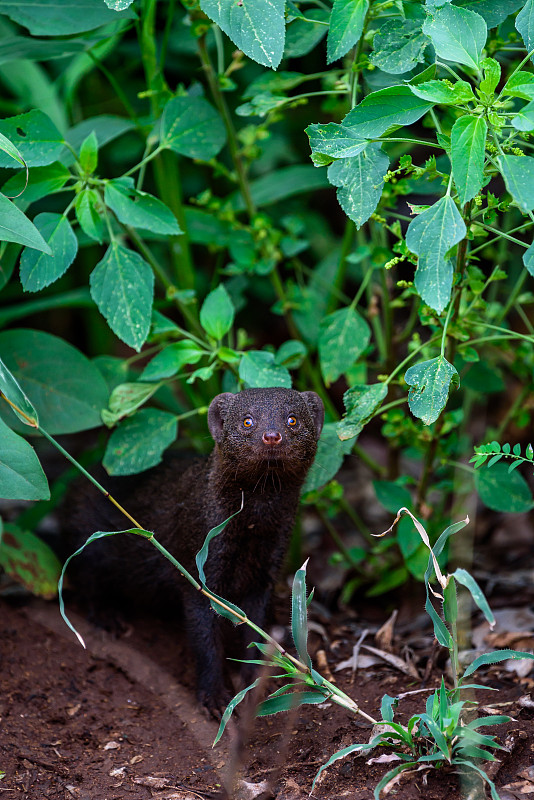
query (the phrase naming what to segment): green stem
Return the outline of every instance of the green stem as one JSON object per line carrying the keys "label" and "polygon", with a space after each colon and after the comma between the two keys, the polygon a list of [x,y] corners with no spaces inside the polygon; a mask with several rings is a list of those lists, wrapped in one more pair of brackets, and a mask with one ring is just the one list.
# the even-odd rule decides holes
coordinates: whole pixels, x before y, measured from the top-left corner
{"label": "green stem", "polygon": [[122,103],[128,115],[135,123],[138,128],[141,128],[138,116],[135,110],[121,86],[112,73],[94,54],[90,48],[85,52],[106,78]]}
{"label": "green stem", "polygon": [[347,267],[347,257],[351,252],[355,229],[355,225],[353,221],[347,218],[345,229],[341,246],[341,251],[335,276],[330,289],[329,300],[326,313],[330,313],[334,310],[336,303],[336,298],[341,291],[343,286]]}

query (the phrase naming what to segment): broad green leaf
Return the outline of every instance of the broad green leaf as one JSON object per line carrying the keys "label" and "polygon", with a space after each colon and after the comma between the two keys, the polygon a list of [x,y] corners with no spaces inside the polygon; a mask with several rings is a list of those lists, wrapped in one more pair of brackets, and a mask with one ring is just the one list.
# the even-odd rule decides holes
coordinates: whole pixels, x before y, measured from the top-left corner
{"label": "broad green leaf", "polygon": [[534,244],[533,242],[523,254],[523,262],[529,273],[534,277]]}
{"label": "broad green leaf", "polygon": [[451,132],[451,158],[454,181],[457,189],[459,202],[462,206],[477,195],[483,185],[485,149],[487,130],[487,124],[483,117],[474,117],[466,115],[456,120]]}
{"label": "broad green leaf", "polygon": [[291,377],[288,371],[285,367],[276,365],[274,355],[267,351],[251,351],[244,352],[239,365],[239,377],[245,384],[246,388],[253,388],[258,387],[263,388],[279,386],[289,388],[291,388]]}
{"label": "broad green leaf", "polygon": [[[251,196],[256,206],[261,207],[298,194],[329,188],[330,184],[323,172],[316,170],[312,165],[297,164],[272,171],[250,183]],[[236,210],[244,210],[245,204],[241,192],[236,192],[231,198],[231,206]],[[187,213],[186,220],[190,217]]]}
{"label": "broad green leaf", "polygon": [[37,427],[39,423],[37,411],[32,404],[22,389],[19,383],[3,361],[0,358],[0,391],[4,396],[1,400],[8,400],[10,407],[19,419],[26,425],[33,427]]}
{"label": "broad green leaf", "polygon": [[385,21],[375,35],[373,42],[374,51],[370,54],[370,61],[376,67],[390,74],[400,74],[410,71],[419,63],[424,62],[424,52],[431,40],[422,32],[420,21],[408,19],[391,19]]}
{"label": "broad green leaf", "polygon": [[29,500],[47,500],[51,497],[47,480],[34,449],[24,439],[9,428],[0,417],[0,497],[6,499]]}
{"label": "broad green leaf", "polygon": [[28,28],[31,34],[35,36],[67,36],[72,34],[90,30],[113,22],[118,19],[135,19],[135,14],[131,11],[116,12],[109,9],[99,0],[63,0],[59,3],[53,0],[0,0],[0,13],[6,15],[19,24]]}
{"label": "broad green leaf", "polygon": [[438,56],[449,61],[456,61],[477,70],[487,36],[487,25],[483,18],[477,13],[466,8],[445,4],[438,8],[429,8],[429,16],[423,25],[423,32],[431,39]]}
{"label": "broad green leaf", "polygon": [[518,10],[524,4],[524,0],[455,0],[454,4],[475,11],[485,19],[488,29],[498,26],[511,14]]}
{"label": "broad green leaf", "polygon": [[534,49],[534,0],[527,0],[527,1],[517,16],[515,23],[516,28],[522,37],[527,51],[529,52]]}
{"label": "broad green leaf", "polygon": [[408,125],[418,120],[432,107],[433,103],[416,97],[408,85],[398,85],[379,90],[368,95],[344,118],[343,124],[352,128],[355,136],[363,138],[372,138],[381,136],[391,126],[401,126]]}
{"label": "broad green leaf", "polygon": [[534,99],[521,108],[515,116],[511,119],[511,123],[517,130],[530,132],[534,130]]}
{"label": "broad green leaf", "polygon": [[69,129],[65,138],[77,152],[88,135],[94,132],[100,149],[105,145],[131,130],[135,129],[135,123],[131,120],[127,118],[111,115],[102,114],[94,117],[90,117],[86,119]]}
{"label": "broad green leaf", "polygon": [[237,47],[253,60],[265,66],[276,69],[280,63],[284,52],[285,32],[285,0],[242,0],[241,4],[230,0],[200,0],[201,10],[222,29]]}
{"label": "broad green leaf", "polygon": [[28,204],[59,191],[71,177],[70,171],[62,164],[57,162],[43,167],[35,167],[29,170],[29,178],[26,186],[26,176],[24,172],[20,171],[15,174],[3,185],[3,193],[12,197],[22,194],[16,201]]}
{"label": "broad green leaf", "polygon": [[364,22],[369,6],[369,0],[334,0],[330,21],[327,40],[327,63],[331,63],[345,55],[358,41],[362,35]]}
{"label": "broad green leaf", "polygon": [[8,575],[27,588],[34,595],[49,599],[54,598],[57,594],[57,585],[61,569],[61,565],[57,557],[49,546],[45,542],[30,531],[25,531],[12,524],[6,524],[2,533],[0,526],[0,565]]}
{"label": "broad green leaf", "polygon": [[110,475],[129,475],[139,473],[161,463],[163,451],[176,439],[177,431],[177,423],[176,416],[167,412],[151,408],[145,408],[137,412],[134,417],[129,417],[116,429],[112,433],[108,442],[102,464]]}
{"label": "broad green leaf", "polygon": [[327,124],[314,124],[307,127],[306,132],[310,140],[310,145],[312,152],[312,158],[318,167],[324,165],[324,161],[318,165],[314,158],[315,154],[329,156],[328,160],[346,158],[355,156],[362,152],[368,145],[368,140],[356,137],[350,127],[332,122]]}
{"label": "broad green leaf", "polygon": [[503,95],[515,96],[523,99],[530,100],[534,99],[534,74],[526,71],[518,71],[511,76],[503,88]]}
{"label": "broad green leaf", "polygon": [[436,358],[415,365],[409,368],[405,374],[404,378],[407,384],[412,387],[409,392],[408,399],[410,409],[414,415],[419,418],[427,425],[432,424],[439,416],[446,404],[452,380],[458,378],[458,374],[453,365],[440,355]]}
{"label": "broad green leaf", "polygon": [[337,187],[337,198],[340,205],[350,219],[354,221],[358,229],[367,221],[376,208],[381,196],[385,177],[389,164],[389,157],[382,151],[380,143],[370,143],[365,150],[358,155],[336,161],[328,167],[328,180]]}
{"label": "broad green leaf", "polygon": [[369,419],[387,395],[388,388],[386,383],[378,383],[373,385],[355,385],[344,393],[344,402],[346,410],[345,415],[337,425],[338,436],[343,441],[353,438],[359,434]]}
{"label": "broad green leaf", "polygon": [[60,214],[44,212],[35,217],[34,223],[51,250],[51,255],[40,253],[33,249],[26,248],[22,253],[20,261],[20,277],[24,291],[35,292],[49,285],[63,275],[75,259],[78,249],[78,242],[67,218]]}
{"label": "broad green leaf", "polygon": [[[400,508],[405,507],[410,508],[412,501],[411,495],[407,488],[393,481],[375,480],[373,486],[378,501],[383,505],[385,509],[391,513],[396,514]],[[400,520],[399,525],[405,519],[409,522],[411,530],[415,530],[413,525],[408,518],[404,517]],[[427,555],[426,564],[428,561],[428,550]],[[420,540],[418,533],[418,544]]]}
{"label": "broad green leaf", "polygon": [[406,243],[409,249],[419,257],[414,284],[423,301],[438,313],[442,312],[449,302],[452,285],[453,267],[447,255],[450,249],[466,235],[466,227],[452,198],[448,194],[417,216],[409,225],[406,235]]}
{"label": "broad green leaf", "polygon": [[[64,143],[63,136],[49,117],[42,111],[35,109],[27,113],[0,120],[0,131],[17,149],[28,167],[46,165],[56,161],[60,158],[64,150]],[[13,160],[6,152],[0,152],[0,167],[13,167]],[[0,14],[1,12],[1,0],[0,1]]]}
{"label": "broad green leaf", "polygon": [[505,181],[506,187],[515,202],[524,213],[534,209],[534,158],[526,156],[503,154],[497,158],[497,163]]}
{"label": "broad green leaf", "polygon": [[329,9],[317,8],[313,8],[307,7],[304,20],[300,18],[295,19],[287,26],[284,52],[283,58],[294,58],[306,55],[311,52],[327,33],[329,27],[328,23],[331,13]]}
{"label": "broad green leaf", "polygon": [[147,401],[156,392],[159,387],[157,383],[152,384],[132,382],[127,383],[121,383],[114,387],[110,395],[108,408],[102,410],[102,418],[104,422],[108,427],[112,427],[123,418],[131,414]]}
{"label": "broad green leaf", "polygon": [[86,41],[73,39],[40,39],[28,36],[6,36],[2,41],[2,46],[0,54],[0,65],[15,61],[25,60],[30,61],[41,61],[58,58],[64,58],[65,56],[84,52],[87,46]]}
{"label": "broad green leaf", "polygon": [[235,317],[235,309],[226,289],[223,284],[219,284],[215,290],[211,291],[205,299],[200,310],[200,322],[205,331],[216,340],[220,340],[231,328]]}
{"label": "broad green leaf", "polygon": [[334,478],[342,465],[344,458],[350,451],[354,442],[354,436],[348,441],[341,441],[338,436],[336,423],[326,423],[323,427],[318,443],[315,459],[309,471],[301,493],[311,492],[321,487]]}
{"label": "broad green leaf", "polygon": [[292,610],[291,614],[292,636],[300,660],[304,663],[311,669],[312,665],[311,659],[308,653],[307,643],[308,635],[307,603],[306,584],[306,569],[307,561],[295,574],[292,587]]}
{"label": "broad green leaf", "polygon": [[475,474],[475,485],[480,498],[487,507],[493,510],[511,513],[520,513],[528,511],[534,506],[531,492],[528,485],[522,475],[516,471],[508,472],[507,463],[501,462],[491,467],[478,470]]}
{"label": "broad green leaf", "polygon": [[416,84],[409,84],[411,90],[414,95],[430,102],[445,105],[451,105],[462,104],[472,101],[476,102],[476,98],[469,83],[460,80],[451,85],[446,80],[432,80]]}
{"label": "broad green leaf", "polygon": [[104,230],[103,211],[99,197],[97,193],[94,189],[85,189],[77,195],[75,203],[75,211],[77,220],[84,233],[90,238],[102,243],[104,236]]}
{"label": "broad green leaf", "polygon": [[131,227],[149,230],[156,234],[167,235],[178,235],[182,232],[173,213],[163,202],[149,194],[135,189],[132,181],[130,186],[121,179],[107,182],[105,189],[105,203],[115,214],[120,222]]}
{"label": "broad green leaf", "polygon": [[354,309],[349,307],[335,311],[322,319],[318,344],[321,371],[327,386],[334,382],[343,374],[352,367],[369,343],[371,331],[368,324]]}
{"label": "broad green leaf", "polygon": [[139,352],[147,337],[150,329],[154,284],[154,276],[150,267],[139,254],[113,241],[110,245],[103,258],[97,265],[90,276],[91,295],[101,312],[116,335],[135,350]]}
{"label": "broad green leaf", "polygon": [[504,649],[484,654],[476,658],[467,668],[464,673],[463,678],[467,677],[477,670],[479,667],[502,662],[503,660],[514,659],[534,659],[534,654],[515,650]]}
{"label": "broad green leaf", "polygon": [[501,66],[498,61],[492,58],[486,58],[481,61],[480,65],[484,70],[484,79],[480,82],[479,89],[489,95],[493,95],[498,85],[501,78]]}
{"label": "broad green leaf", "polygon": [[171,377],[177,374],[185,365],[196,364],[207,352],[203,349],[195,342],[189,339],[185,339],[168,345],[155,356],[151,360],[147,365],[140,376],[139,380],[144,381],[151,381]]}
{"label": "broad green leaf", "polygon": [[0,332],[0,354],[6,366],[39,414],[39,423],[49,434],[66,434],[101,426],[100,410],[107,405],[109,393],[105,382],[97,367],[78,350],[58,337],[38,330],[22,329],[13,329]]}
{"label": "broad green leaf", "polygon": [[218,154],[225,142],[226,137],[224,125],[217,111],[203,98],[186,96],[173,98],[165,106],[161,123],[161,146],[168,148],[179,154],[198,159],[209,160]]}
{"label": "broad green leaf", "polygon": [[289,369],[295,369],[301,366],[307,354],[306,346],[299,340],[286,340],[279,348],[275,356],[275,362],[277,366],[283,366]]}
{"label": "broad green leaf", "polygon": [[84,140],[81,145],[79,157],[80,165],[85,174],[92,174],[96,169],[98,162],[98,141],[95,132],[93,130]]}
{"label": "broad green leaf", "polygon": [[51,252],[50,248],[35,225],[26,217],[24,213],[7,198],[2,194],[0,194],[0,241],[15,242],[45,253],[50,254]]}
{"label": "broad green leaf", "polygon": [[135,0],[105,0],[106,5],[111,9],[115,11],[120,11],[129,8]]}

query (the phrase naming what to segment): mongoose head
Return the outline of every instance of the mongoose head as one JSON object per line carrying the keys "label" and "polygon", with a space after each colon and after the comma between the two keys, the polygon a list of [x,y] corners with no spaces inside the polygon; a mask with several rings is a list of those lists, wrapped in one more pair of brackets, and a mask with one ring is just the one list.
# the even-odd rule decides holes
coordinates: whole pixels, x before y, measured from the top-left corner
{"label": "mongoose head", "polygon": [[210,405],[208,413],[208,426],[215,443],[216,456],[219,464],[229,476],[244,484],[257,483],[262,475],[278,473],[282,485],[301,485],[313,461],[324,420],[324,408],[320,397],[313,391],[300,392],[282,387],[248,389],[236,394],[224,393],[215,397]]}

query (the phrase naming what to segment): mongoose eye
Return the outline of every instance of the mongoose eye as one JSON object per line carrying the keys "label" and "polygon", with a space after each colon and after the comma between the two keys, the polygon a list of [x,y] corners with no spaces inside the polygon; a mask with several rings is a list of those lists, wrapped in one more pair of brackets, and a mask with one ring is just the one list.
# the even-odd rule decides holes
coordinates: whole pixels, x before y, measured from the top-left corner
{"label": "mongoose eye", "polygon": [[246,417],[243,421],[243,426],[246,428],[251,428],[254,424],[254,422],[252,418],[250,417]]}
{"label": "mongoose eye", "polygon": [[292,416],[289,416],[287,420],[287,425],[291,427],[295,427],[297,425],[297,421],[296,417]]}

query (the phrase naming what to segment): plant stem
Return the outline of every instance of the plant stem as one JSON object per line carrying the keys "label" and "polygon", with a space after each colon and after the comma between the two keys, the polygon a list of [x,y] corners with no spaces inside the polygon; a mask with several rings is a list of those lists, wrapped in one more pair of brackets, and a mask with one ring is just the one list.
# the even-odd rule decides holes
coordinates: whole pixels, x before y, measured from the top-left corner
{"label": "plant stem", "polygon": [[252,219],[256,213],[256,209],[251,193],[247,175],[239,150],[237,138],[232,119],[225,99],[220,87],[206,47],[205,36],[201,36],[198,41],[200,59],[215,103],[221,115],[227,134],[229,151],[236,171],[238,183],[249,217]]}

